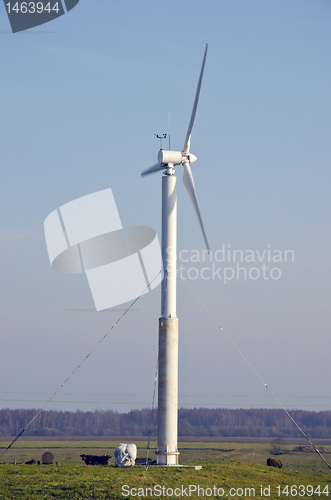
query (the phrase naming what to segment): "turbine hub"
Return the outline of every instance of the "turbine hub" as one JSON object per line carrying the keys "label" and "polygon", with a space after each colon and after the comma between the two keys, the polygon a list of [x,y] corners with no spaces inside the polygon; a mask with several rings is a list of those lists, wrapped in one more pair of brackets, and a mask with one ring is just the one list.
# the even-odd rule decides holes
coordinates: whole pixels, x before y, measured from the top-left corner
{"label": "turbine hub", "polygon": [[196,162],[197,158],[194,154],[190,153],[182,153],[182,160],[183,162],[188,161],[190,163]]}

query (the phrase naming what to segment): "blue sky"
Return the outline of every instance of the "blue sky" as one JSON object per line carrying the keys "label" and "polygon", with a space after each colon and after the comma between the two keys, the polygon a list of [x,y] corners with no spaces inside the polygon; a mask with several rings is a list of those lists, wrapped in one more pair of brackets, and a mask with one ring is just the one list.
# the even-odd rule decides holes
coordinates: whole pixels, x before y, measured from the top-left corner
{"label": "blue sky", "polygon": [[[199,277],[188,282],[286,408],[330,409],[330,249],[331,5],[326,0],[288,0],[140,1],[81,0],[72,11],[53,22],[13,35],[3,6],[0,20],[1,66],[1,215],[0,238],[1,266],[1,338],[0,363],[1,407],[40,407],[116,321],[121,312],[77,312],[70,309],[90,309],[94,306],[85,276],[56,274],[49,264],[43,232],[43,220],[56,208],[81,196],[111,187],[123,224],[152,226],[160,234],[161,206],[161,173],[141,180],[140,172],[156,162],[159,145],[153,134],[167,132],[170,111],[172,148],[182,150],[205,46],[209,47],[201,96],[190,149],[199,158],[192,168],[205,227],[213,253],[223,248],[247,250],[294,250],[294,262],[271,263],[282,271],[280,279],[233,279],[229,281],[201,278],[202,263],[190,262],[189,267],[198,269]],[[48,407],[67,410],[101,408],[121,411],[150,406],[155,372],[160,301],[159,287],[136,304]],[[267,391],[181,281],[178,285],[179,347],[179,406],[276,407]],[[178,245],[180,250],[203,252],[204,244],[195,214],[182,183],[182,170],[178,167]],[[218,269],[226,264],[213,261]]]}

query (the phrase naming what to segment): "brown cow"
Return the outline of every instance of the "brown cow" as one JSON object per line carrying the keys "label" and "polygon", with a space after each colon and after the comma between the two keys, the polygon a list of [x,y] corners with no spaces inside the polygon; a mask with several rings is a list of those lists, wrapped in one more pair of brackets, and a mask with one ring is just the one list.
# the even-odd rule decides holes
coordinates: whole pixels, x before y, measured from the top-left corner
{"label": "brown cow", "polygon": [[87,465],[91,464],[90,463],[90,461],[93,456],[94,455],[89,455],[83,454],[81,455],[80,455],[82,459],[86,464]]}
{"label": "brown cow", "polygon": [[42,456],[42,463],[45,464],[53,464],[54,459],[54,455],[50,452],[46,451]]}
{"label": "brown cow", "polygon": [[277,467],[278,468],[282,468],[282,464],[280,460],[271,458],[268,458],[267,461],[267,466]]}

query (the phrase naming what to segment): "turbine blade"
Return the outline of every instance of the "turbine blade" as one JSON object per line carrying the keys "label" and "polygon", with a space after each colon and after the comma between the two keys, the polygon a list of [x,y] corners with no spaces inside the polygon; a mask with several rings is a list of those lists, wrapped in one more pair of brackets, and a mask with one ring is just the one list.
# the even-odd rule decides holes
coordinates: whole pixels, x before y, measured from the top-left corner
{"label": "turbine blade", "polygon": [[205,51],[201,70],[199,79],[193,107],[191,116],[187,133],[184,145],[183,151],[184,153],[188,153],[190,148],[190,139],[193,126],[197,110],[199,99],[202,81],[204,70],[207,53],[208,48],[208,44],[207,43]]}
{"label": "turbine blade", "polygon": [[202,220],[198,202],[195,188],[192,174],[190,166],[188,162],[183,163],[184,170],[183,181],[192,203],[199,221],[200,225],[206,245],[209,252],[210,250],[209,244],[208,242]]}
{"label": "turbine blade", "polygon": [[143,171],[141,174],[142,177],[149,174],[156,172],[160,170],[162,170],[166,168],[165,166],[160,164],[159,162],[148,169]]}

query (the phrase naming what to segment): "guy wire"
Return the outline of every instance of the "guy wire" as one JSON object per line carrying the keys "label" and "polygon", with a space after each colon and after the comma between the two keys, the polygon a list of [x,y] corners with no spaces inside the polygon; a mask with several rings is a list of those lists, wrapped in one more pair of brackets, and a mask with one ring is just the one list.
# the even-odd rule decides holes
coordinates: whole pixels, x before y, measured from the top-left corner
{"label": "guy wire", "polygon": [[215,318],[207,308],[205,305],[188,284],[182,277],[176,269],[178,275],[190,290],[204,308],[209,315],[214,321],[227,338],[232,344],[241,356],[257,376],[266,388],[278,403],[288,416],[298,429],[308,441],[314,450],[322,459],[328,467],[331,470],[331,466],[326,460],[320,452],[315,446],[310,439],[303,430],[294,419],[276,396],[271,390],[248,360],[233,341],[220,325]]}
{"label": "guy wire", "polygon": [[141,293],[123,313],[119,318],[108,331],[92,349],[71,374],[62,384],[46,403],[44,405],[30,421],[20,432],[3,452],[0,456],[0,458],[5,454],[33,422],[41,413],[52,400],[58,393],[61,389],[70,379],[81,366],[94,351],[117,325],[125,315],[133,306],[145,292],[149,287],[152,284],[162,271],[162,268],[155,277],[146,287]]}

